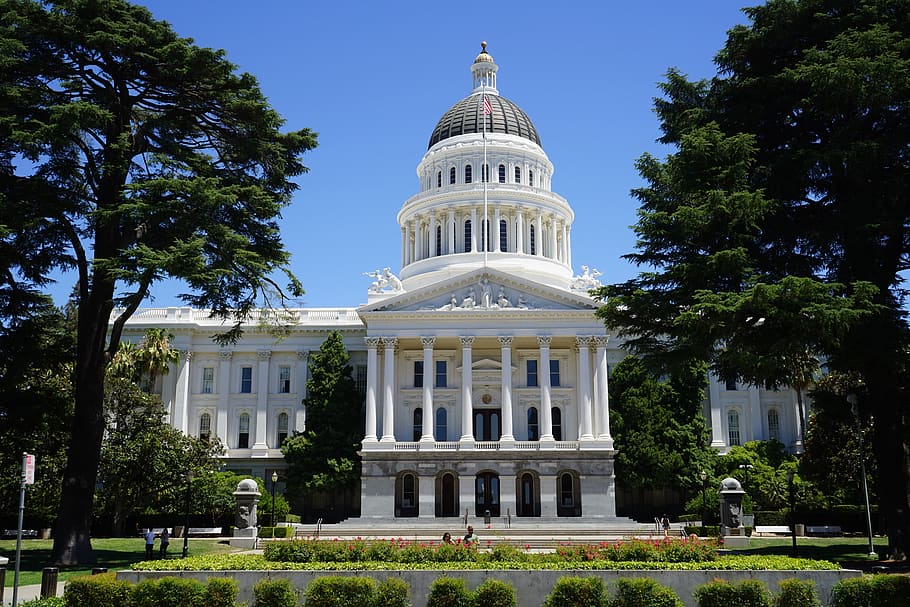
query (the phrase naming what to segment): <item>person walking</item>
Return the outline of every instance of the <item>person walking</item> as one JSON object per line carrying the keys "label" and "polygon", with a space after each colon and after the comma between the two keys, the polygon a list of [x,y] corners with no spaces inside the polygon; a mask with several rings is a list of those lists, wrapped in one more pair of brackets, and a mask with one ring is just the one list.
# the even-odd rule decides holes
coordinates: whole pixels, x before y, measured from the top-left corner
{"label": "person walking", "polygon": [[169,544],[169,539],[170,535],[167,527],[164,527],[160,535],[159,559],[163,559],[166,558],[166,555]]}
{"label": "person walking", "polygon": [[155,533],[152,528],[147,528],[144,536],[145,538],[145,542],[146,556],[148,560],[154,559],[154,551]]}

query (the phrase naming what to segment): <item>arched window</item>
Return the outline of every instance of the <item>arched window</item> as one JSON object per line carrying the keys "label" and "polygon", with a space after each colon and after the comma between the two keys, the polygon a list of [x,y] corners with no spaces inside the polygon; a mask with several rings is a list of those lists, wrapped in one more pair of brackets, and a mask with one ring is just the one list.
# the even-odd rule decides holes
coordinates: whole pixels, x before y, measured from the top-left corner
{"label": "arched window", "polygon": [[530,236],[529,241],[530,239],[530,254],[535,256],[536,252],[536,233],[535,226],[531,225],[529,230]]}
{"label": "arched window", "polygon": [[501,251],[506,252],[508,249],[507,227],[508,225],[507,220],[501,219],[499,225],[499,246]]}
{"label": "arched window", "polygon": [[453,186],[456,182],[456,171],[455,167],[451,167],[449,173],[449,184]]}
{"label": "arched window", "polygon": [[248,413],[243,413],[239,415],[238,424],[238,433],[237,448],[244,449],[249,448],[250,417]]}
{"label": "arched window", "polygon": [[278,416],[277,420],[276,443],[276,448],[280,448],[285,440],[287,439],[289,431],[289,415],[285,412],[281,412]]}
{"label": "arched window", "polygon": [[740,446],[741,444],[739,413],[736,409],[730,409],[728,412],[728,446]]}
{"label": "arched window", "polygon": [[560,486],[559,493],[560,505],[566,507],[566,506],[570,507],[574,505],[574,480],[571,474],[565,473],[560,476],[559,482]]}
{"label": "arched window", "polygon": [[447,410],[441,407],[436,411],[435,430],[435,441],[447,441]]}
{"label": "arched window", "polygon": [[769,439],[780,441],[781,440],[780,433],[780,417],[777,409],[769,409],[767,415]]}
{"label": "arched window", "polygon": [[436,226],[435,243],[435,253],[437,257],[442,254],[442,226]]}
{"label": "arched window", "polygon": [[419,516],[417,498],[418,484],[416,476],[411,473],[405,473],[399,478],[397,496],[397,516],[408,517],[412,517]]}
{"label": "arched window", "polygon": [[539,441],[538,411],[536,407],[529,407],[527,414],[528,438],[529,441]]}
{"label": "arched window", "polygon": [[437,188],[441,187],[442,183],[442,173],[443,172],[439,171],[437,173]]}
{"label": "arched window", "polygon": [[505,183],[506,179],[506,168],[504,164],[500,164],[498,168],[498,179],[499,183]]}
{"label": "arched window", "polygon": [[517,183],[521,183],[521,168],[517,166],[516,166],[514,170],[514,182]]}
{"label": "arched window", "polygon": [[199,433],[198,435],[201,440],[209,440],[211,433],[211,415],[207,412],[203,412],[199,419]]}
{"label": "arched window", "polygon": [[471,242],[472,238],[472,229],[471,220],[466,220],[464,226],[464,252],[471,252],[472,250]]}
{"label": "arched window", "polygon": [[575,474],[568,472],[563,472],[557,476],[556,493],[557,491],[557,516],[562,517],[577,517],[582,515],[581,508],[581,499],[580,484],[578,478]]}
{"label": "arched window", "polygon": [[562,441],[562,420],[561,409],[558,407],[553,407],[551,412],[552,418],[552,433],[556,441]]}
{"label": "arched window", "polygon": [[419,407],[414,410],[413,417],[413,441],[419,441],[422,435],[423,413],[421,408]]}
{"label": "arched window", "polygon": [[472,166],[469,164],[464,167],[464,184],[468,184],[472,183]]}
{"label": "arched window", "polygon": [[532,186],[534,185],[534,174],[532,170],[529,170],[528,175],[529,173],[529,185]]}

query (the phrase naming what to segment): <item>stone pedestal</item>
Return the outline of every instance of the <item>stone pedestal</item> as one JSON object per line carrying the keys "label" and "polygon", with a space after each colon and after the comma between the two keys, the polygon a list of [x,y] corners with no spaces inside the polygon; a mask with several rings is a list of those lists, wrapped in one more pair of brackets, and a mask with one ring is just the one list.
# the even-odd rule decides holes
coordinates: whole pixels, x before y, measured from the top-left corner
{"label": "stone pedestal", "polygon": [[230,543],[232,547],[251,549],[255,548],[258,536],[257,505],[261,494],[258,490],[258,484],[252,479],[245,479],[238,484],[237,488],[233,494],[235,499],[236,506],[235,515],[235,525]]}
{"label": "stone pedestal", "polygon": [[745,535],[745,531],[742,520],[742,501],[745,493],[737,479],[727,478],[722,481],[719,493],[721,533],[725,538],[725,545],[727,545],[726,539],[728,536],[745,538],[748,546],[748,539]]}

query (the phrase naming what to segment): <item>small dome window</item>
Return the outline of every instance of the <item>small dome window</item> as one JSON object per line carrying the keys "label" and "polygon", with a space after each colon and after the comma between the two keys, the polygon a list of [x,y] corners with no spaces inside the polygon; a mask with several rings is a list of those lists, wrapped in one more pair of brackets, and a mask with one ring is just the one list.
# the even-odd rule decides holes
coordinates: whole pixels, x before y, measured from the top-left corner
{"label": "small dome window", "polygon": [[517,183],[521,183],[521,168],[517,166],[516,166],[514,170],[514,182]]}
{"label": "small dome window", "polygon": [[468,184],[472,183],[472,166],[469,164],[464,167],[464,184]]}
{"label": "small dome window", "polygon": [[505,183],[506,181],[506,168],[504,164],[500,164],[498,168],[498,182],[501,183]]}
{"label": "small dome window", "polygon": [[455,167],[451,167],[449,173],[449,184],[453,186],[456,182],[456,171]]}

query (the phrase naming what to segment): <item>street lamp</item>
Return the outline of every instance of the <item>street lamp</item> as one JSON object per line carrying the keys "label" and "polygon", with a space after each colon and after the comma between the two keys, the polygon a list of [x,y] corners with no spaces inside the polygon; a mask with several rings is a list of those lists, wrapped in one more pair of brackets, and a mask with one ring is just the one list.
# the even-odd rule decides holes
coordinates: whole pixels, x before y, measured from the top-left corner
{"label": "street lamp", "polygon": [[871,513],[865,465],[864,451],[858,406],[858,398],[856,394],[852,393],[847,395],[847,400],[851,407],[851,411],[854,417],[857,428],[857,435],[859,443],[859,456],[861,467],[861,471],[863,488],[867,518],[867,526],[869,545],[869,551],[868,556],[872,559],[878,560],[878,554],[874,551],[871,517]]}
{"label": "street lamp", "polygon": [[271,526],[275,527],[276,510],[275,493],[276,484],[278,480],[278,476],[277,471],[273,471],[271,478],[272,483],[271,488],[272,507],[271,520]]}
{"label": "street lamp", "polygon": [[707,503],[706,499],[707,485],[707,478],[708,476],[705,470],[700,470],[699,476],[702,482],[702,496],[703,500],[702,521],[702,536],[704,537],[706,534],[705,527],[707,515]]}
{"label": "street lamp", "polygon": [[182,558],[187,558],[188,554],[188,539],[190,524],[191,486],[191,482],[193,478],[192,471],[188,469],[185,476],[186,480],[186,493],[185,516],[185,523],[183,533],[183,541]]}
{"label": "street lamp", "polygon": [[787,475],[789,499],[791,526],[792,550],[791,557],[798,558],[798,550],[796,534],[795,494],[794,487],[794,471],[792,468],[787,471]]}
{"label": "street lamp", "polygon": [[740,464],[738,467],[739,469],[744,471],[744,487],[749,487],[749,472],[755,467],[751,464]]}

